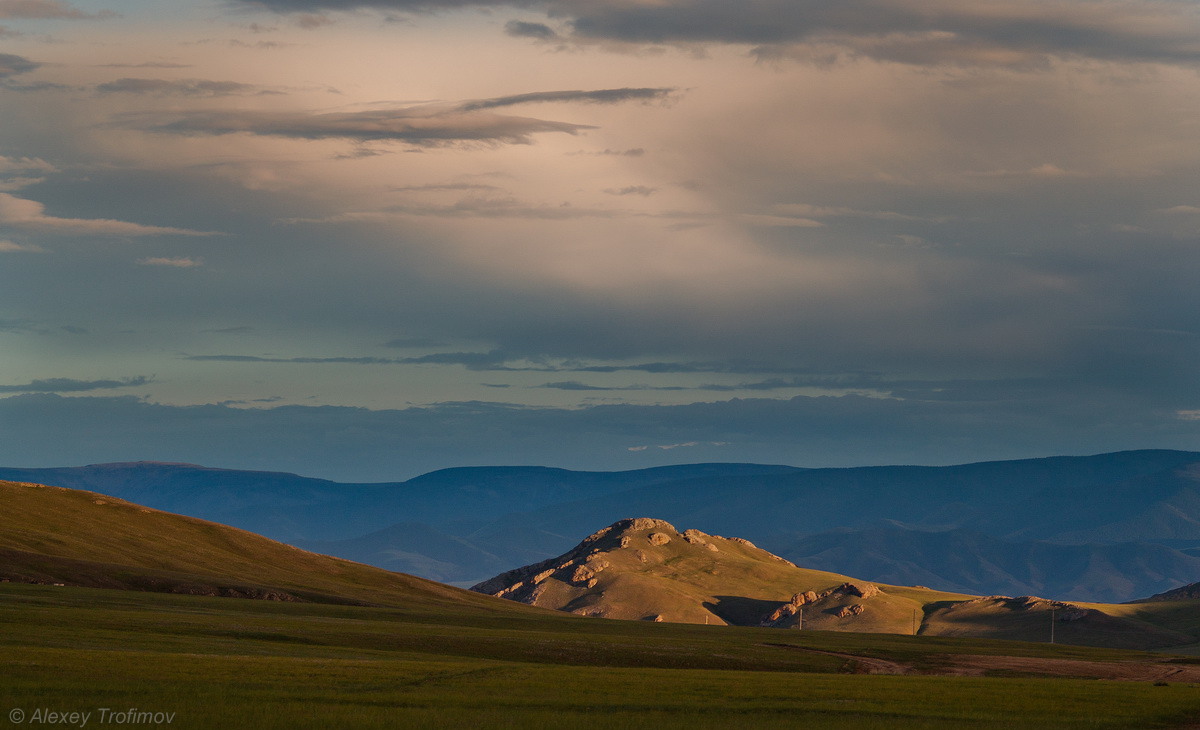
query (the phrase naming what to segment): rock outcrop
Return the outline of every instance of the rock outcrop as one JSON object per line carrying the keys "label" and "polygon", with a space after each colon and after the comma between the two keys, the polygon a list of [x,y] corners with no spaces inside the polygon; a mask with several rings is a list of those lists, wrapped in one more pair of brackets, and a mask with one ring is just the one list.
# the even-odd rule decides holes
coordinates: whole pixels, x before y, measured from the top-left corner
{"label": "rock outcrop", "polygon": [[[645,620],[678,621],[719,624],[733,622],[748,623],[741,615],[745,608],[735,608],[739,615],[722,617],[722,610],[712,611],[731,592],[742,590],[741,581],[749,575],[761,584],[767,575],[802,573],[801,569],[743,539],[714,536],[695,529],[680,531],[666,521],[649,518],[632,518],[619,521],[592,534],[567,553],[551,559],[509,571],[474,586],[472,590],[533,605],[554,608],[578,614]],[[749,623],[757,623],[758,616],[751,616]]]}
{"label": "rock outcrop", "polygon": [[880,595],[881,591],[876,585],[864,582],[847,582],[819,593],[811,590],[796,593],[789,602],[776,609],[761,620],[760,627],[784,627],[794,625],[799,622],[795,619],[805,606],[812,606],[817,611],[824,610],[839,618],[862,615],[866,609],[862,603],[845,604],[844,599],[848,597],[867,599]]}

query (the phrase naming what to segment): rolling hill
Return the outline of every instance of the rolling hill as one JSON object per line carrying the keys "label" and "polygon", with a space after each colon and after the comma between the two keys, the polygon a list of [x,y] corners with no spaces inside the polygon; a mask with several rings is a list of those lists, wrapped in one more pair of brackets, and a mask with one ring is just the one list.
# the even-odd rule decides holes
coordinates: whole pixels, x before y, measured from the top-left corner
{"label": "rolling hill", "polygon": [[449,586],[332,557],[310,553],[239,529],[156,510],[98,493],[35,484],[2,481],[0,485],[0,579],[6,581],[288,601],[403,606],[416,604],[471,605],[494,612],[498,603]]}
{"label": "rolling hill", "polygon": [[801,568],[740,538],[722,538],[693,530],[679,531],[663,520],[625,519],[597,532],[560,557],[504,573],[468,591],[302,550],[233,527],[159,511],[99,493],[26,483],[0,482],[0,581],[254,599],[276,602],[379,606],[463,616],[521,614],[533,606],[589,616],[664,622],[938,636],[962,636],[1043,641],[1053,619],[1059,642],[1130,649],[1181,647],[1195,643],[1200,633],[1194,602],[1161,595],[1160,600],[1125,606],[1081,605],[1031,598],[976,597],[922,588],[875,584],[834,573]]}
{"label": "rolling hill", "polygon": [[539,467],[476,467],[441,470],[401,483],[345,484],[290,475],[144,462],[55,469],[0,469],[0,477],[99,491],[153,507],[229,524],[303,547],[459,585],[470,585],[511,567],[538,562],[567,551],[584,533],[632,514],[650,514],[716,534],[740,535],[798,564],[886,583],[919,583],[943,590],[1004,595],[1036,594],[1077,601],[1125,601],[1200,580],[1200,453],[1157,450],[933,467],[910,466],[820,469],[738,464],[701,464],[612,473],[580,472]]}

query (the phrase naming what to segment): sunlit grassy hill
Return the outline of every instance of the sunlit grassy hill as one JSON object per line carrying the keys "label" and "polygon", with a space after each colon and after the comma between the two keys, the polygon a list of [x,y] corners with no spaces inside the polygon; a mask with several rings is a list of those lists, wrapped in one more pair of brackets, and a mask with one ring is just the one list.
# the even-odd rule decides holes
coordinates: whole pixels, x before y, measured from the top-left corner
{"label": "sunlit grassy hill", "polygon": [[498,602],[430,581],[300,550],[233,527],[159,511],[96,493],[28,483],[0,482],[0,580],[219,596],[406,606],[415,602],[476,605],[489,610],[505,610]]}

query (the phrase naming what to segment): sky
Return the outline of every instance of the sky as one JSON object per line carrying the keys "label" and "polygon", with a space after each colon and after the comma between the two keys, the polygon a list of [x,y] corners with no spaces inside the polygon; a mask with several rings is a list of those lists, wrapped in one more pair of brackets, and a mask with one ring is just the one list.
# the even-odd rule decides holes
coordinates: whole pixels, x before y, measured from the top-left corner
{"label": "sky", "polygon": [[1192,0],[233,0],[0,0],[0,465],[29,467],[148,460],[288,471],[342,480],[385,481],[459,465],[536,464],[582,469],[629,469],[681,462],[748,461],[813,466],[951,463],[1146,448],[1200,449],[1200,7]]}

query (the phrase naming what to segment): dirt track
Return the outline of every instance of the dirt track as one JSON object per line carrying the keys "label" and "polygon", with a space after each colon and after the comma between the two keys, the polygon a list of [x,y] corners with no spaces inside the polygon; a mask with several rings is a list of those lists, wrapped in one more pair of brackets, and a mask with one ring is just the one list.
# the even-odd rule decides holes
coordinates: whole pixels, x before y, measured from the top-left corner
{"label": "dirt track", "polygon": [[1200,665],[1148,662],[1102,662],[1081,660],[981,655],[956,655],[948,657],[949,664],[944,670],[936,673],[965,676],[981,676],[990,671],[1006,671],[1042,675],[1130,681],[1162,681],[1186,683],[1200,683]]}
{"label": "dirt track", "polygon": [[1176,683],[1200,683],[1200,665],[1172,663],[1168,661],[1136,662],[1110,662],[1011,656],[975,655],[950,655],[943,657],[945,664],[935,668],[918,668],[904,663],[872,657],[811,649],[785,644],[769,644],[776,647],[847,659],[845,671],[864,674],[967,676],[984,676],[990,672],[1008,672],[1031,675],[1127,681],[1160,681]]}

